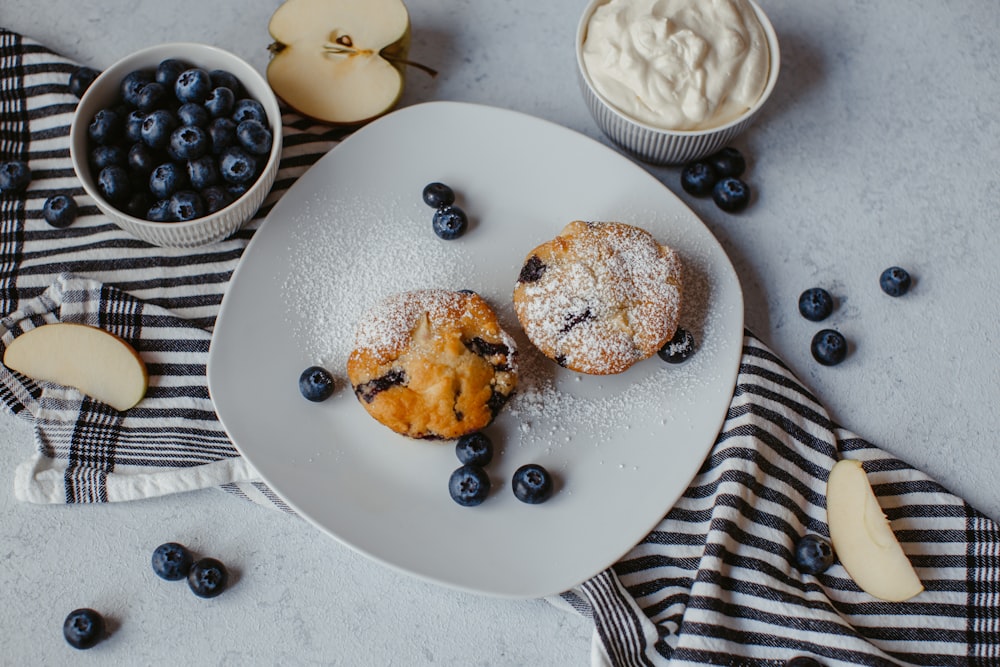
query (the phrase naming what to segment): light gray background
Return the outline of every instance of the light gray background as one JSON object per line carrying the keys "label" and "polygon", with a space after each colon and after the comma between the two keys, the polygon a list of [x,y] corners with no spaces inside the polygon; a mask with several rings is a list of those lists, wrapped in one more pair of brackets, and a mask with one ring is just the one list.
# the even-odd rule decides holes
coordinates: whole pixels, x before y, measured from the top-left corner
{"label": "light gray background", "polygon": [[[750,158],[746,178],[756,193],[748,211],[730,216],[681,192],[676,168],[649,169],[698,213],[728,251],[745,288],[746,324],[774,348],[842,424],[923,470],[994,518],[1000,517],[998,418],[1000,238],[1000,126],[1000,13],[992,0],[895,4],[852,0],[836,3],[760,0],[782,42],[782,73],[775,93],[756,126],[734,143]],[[540,602],[482,598],[429,585],[374,564],[298,520],[213,491],[116,506],[44,507],[15,503],[11,490],[13,467],[32,453],[31,427],[5,414],[0,419],[0,661],[9,664],[162,664],[171,659],[179,664],[586,665],[591,631],[586,621]],[[411,56],[441,71],[435,80],[411,69],[403,105],[438,99],[478,102],[533,113],[603,141],[576,89],[573,39],[584,0],[409,0],[414,35]],[[0,9],[0,25],[23,33],[83,63],[102,69],[133,50],[167,41],[202,41],[236,52],[262,70],[267,60],[267,19],[279,3],[193,0],[145,1],[7,0]],[[237,571],[237,586],[213,601],[198,600],[181,585],[158,581],[149,569],[149,552],[167,539],[183,540],[200,553],[219,557]],[[851,340],[851,354],[839,367],[822,368],[809,357],[809,339],[820,326],[800,318],[795,305],[800,292],[816,284],[831,289],[838,306],[829,323]],[[61,640],[60,624],[68,610],[86,604],[109,614],[116,632],[99,649],[76,653]],[[906,298],[892,299],[879,292],[878,274],[893,263],[909,268],[917,284]]]}

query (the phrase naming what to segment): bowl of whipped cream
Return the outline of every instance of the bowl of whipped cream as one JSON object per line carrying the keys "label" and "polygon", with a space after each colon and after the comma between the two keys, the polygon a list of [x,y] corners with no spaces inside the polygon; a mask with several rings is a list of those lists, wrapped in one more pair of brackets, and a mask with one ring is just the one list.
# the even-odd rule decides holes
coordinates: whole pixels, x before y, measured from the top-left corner
{"label": "bowl of whipped cream", "polygon": [[591,0],[581,18],[575,39],[580,87],[589,110],[601,130],[617,146],[645,162],[664,165],[682,164],[712,153],[730,142],[753,122],[775,87],[781,63],[777,37],[767,16],[753,0]]}

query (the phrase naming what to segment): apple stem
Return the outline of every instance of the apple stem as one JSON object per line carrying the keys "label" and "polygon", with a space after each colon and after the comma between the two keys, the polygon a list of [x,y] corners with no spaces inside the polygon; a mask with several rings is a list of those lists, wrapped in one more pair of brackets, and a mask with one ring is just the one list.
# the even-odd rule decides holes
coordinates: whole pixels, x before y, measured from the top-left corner
{"label": "apple stem", "polygon": [[[434,69],[419,63],[400,57],[383,53],[381,57],[391,62],[399,63],[419,69],[432,77],[436,77],[438,72]],[[341,44],[327,44],[324,48],[328,53],[341,54],[356,54],[361,52],[359,49]]]}

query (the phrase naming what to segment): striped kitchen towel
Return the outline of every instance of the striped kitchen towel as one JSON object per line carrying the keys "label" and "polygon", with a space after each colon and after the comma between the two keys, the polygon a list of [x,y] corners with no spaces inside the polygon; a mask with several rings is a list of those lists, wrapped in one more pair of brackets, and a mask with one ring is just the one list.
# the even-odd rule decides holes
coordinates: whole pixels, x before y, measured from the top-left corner
{"label": "striped kitchen towel", "polygon": [[[997,525],[926,476],[832,423],[823,407],[764,344],[747,333],[734,397],[717,441],[689,489],[650,534],[614,566],[550,602],[594,619],[594,664],[777,666],[796,656],[809,656],[823,665],[1000,665],[1000,536]],[[338,141],[338,133],[287,113],[279,179],[258,217],[231,239],[199,250],[157,249],[135,240],[102,217],[83,193],[69,163],[68,129],[75,103],[65,84],[76,65],[29,39],[0,29],[0,159],[24,158],[35,176],[26,194],[0,198],[0,346],[42,321],[73,321],[97,324],[125,338],[141,352],[151,371],[150,393],[140,406],[121,415],[65,389],[37,384],[0,367],[0,395],[11,412],[33,420],[37,451],[17,474],[18,497],[41,502],[101,502],[144,497],[217,485],[271,506],[282,506],[229,443],[212,410],[204,375],[211,332],[226,283],[261,218],[296,178]],[[830,468],[839,457],[859,459],[927,590],[905,603],[883,603],[860,591],[838,563],[821,575],[801,574],[793,564],[793,545],[805,533],[827,536],[825,489]],[[42,201],[56,191],[76,196],[82,216],[67,230],[52,230],[40,217]]]}

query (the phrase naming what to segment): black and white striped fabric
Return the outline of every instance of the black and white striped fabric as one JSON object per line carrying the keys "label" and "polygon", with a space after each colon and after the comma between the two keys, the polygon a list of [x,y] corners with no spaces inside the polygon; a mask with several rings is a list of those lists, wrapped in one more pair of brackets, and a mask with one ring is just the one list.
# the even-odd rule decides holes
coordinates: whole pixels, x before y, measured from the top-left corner
{"label": "black and white striped fabric", "polygon": [[[832,423],[821,405],[765,345],[748,333],[732,403],[716,444],[686,493],[651,534],[611,568],[550,602],[594,619],[594,664],[778,666],[793,656],[812,656],[825,665],[1000,665],[1000,532],[993,522],[919,472]],[[75,103],[65,84],[75,65],[20,35],[0,31],[0,159],[28,159],[35,178],[26,195],[0,197],[0,346],[41,321],[74,321],[95,324],[121,335],[139,349],[151,370],[151,390],[141,406],[122,415],[64,389],[37,385],[0,367],[0,396],[11,411],[33,420],[38,453],[17,472],[17,496],[40,503],[107,502],[217,485],[274,508],[283,506],[231,446],[215,417],[203,378],[211,330],[227,280],[259,221],[284,190],[340,137],[286,113],[285,149],[276,186],[255,221],[231,239],[204,249],[171,251],[137,242],[99,215],[74,178],[68,155],[68,126]],[[795,542],[806,532],[827,536],[825,497],[826,476],[836,460],[847,457],[862,461],[882,505],[927,590],[906,603],[883,603],[860,591],[839,564],[818,576],[800,574],[791,562]],[[51,230],[40,217],[42,201],[56,191],[76,196],[83,216],[67,230]]]}

